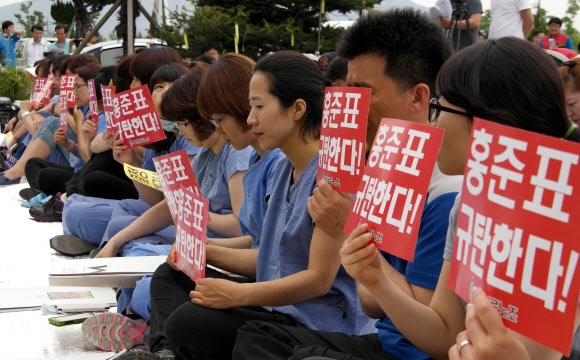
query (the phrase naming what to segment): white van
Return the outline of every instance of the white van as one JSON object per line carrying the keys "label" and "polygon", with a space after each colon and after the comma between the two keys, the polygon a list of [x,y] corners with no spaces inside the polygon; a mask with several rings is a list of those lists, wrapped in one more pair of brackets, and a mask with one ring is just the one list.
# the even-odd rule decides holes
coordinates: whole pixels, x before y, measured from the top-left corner
{"label": "white van", "polygon": [[[88,53],[96,57],[102,66],[116,65],[116,64],[123,56],[122,40],[114,40],[110,41],[106,41],[97,43],[93,45],[87,46],[81,50],[81,54]],[[134,49],[142,48],[146,48],[158,46],[167,46],[166,43],[158,39],[138,38],[134,40]]]}

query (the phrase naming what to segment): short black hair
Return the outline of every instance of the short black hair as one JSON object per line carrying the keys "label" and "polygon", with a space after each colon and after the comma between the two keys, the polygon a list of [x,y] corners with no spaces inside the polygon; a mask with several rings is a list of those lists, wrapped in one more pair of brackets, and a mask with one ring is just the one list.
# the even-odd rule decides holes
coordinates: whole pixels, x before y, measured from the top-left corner
{"label": "short black hair", "polygon": [[63,29],[66,35],[67,33],[68,35],[68,26],[61,24],[57,24],[55,27],[55,32],[60,29]]}
{"label": "short black hair", "polygon": [[561,26],[562,26],[562,21],[561,19],[557,17],[554,17],[549,20],[548,25],[553,24],[551,23],[555,23]]}
{"label": "short black hair", "polygon": [[208,55],[202,54],[194,59],[194,61],[200,61],[211,65],[212,63],[216,61],[217,60],[213,57]]}
{"label": "short black hair", "polygon": [[326,78],[334,83],[336,79],[341,79],[346,81],[348,70],[348,60],[345,59],[339,56],[337,56],[330,62],[324,72]]}
{"label": "short black hair", "polygon": [[201,54],[202,54],[209,50],[214,49],[219,52],[219,50],[217,46],[213,43],[209,42],[209,43],[204,44],[201,49]]}
{"label": "short black hair", "polygon": [[337,44],[337,54],[349,60],[365,54],[376,54],[386,59],[384,74],[394,80],[401,92],[421,83],[427,84],[434,95],[435,81],[438,72],[443,63],[451,56],[453,50],[450,43],[439,26],[430,20],[425,12],[408,7],[373,13],[360,17],[352,26],[345,30]]}
{"label": "short black hair", "polygon": [[532,34],[532,36],[536,36],[540,34],[540,33],[544,33],[545,35],[545,31],[540,29],[536,29],[538,30],[534,30]]}
{"label": "short black hair", "polygon": [[95,94],[98,100],[102,100],[102,95],[101,86],[103,85],[108,86],[113,78],[115,71],[115,65],[109,65],[111,66],[106,66],[99,69],[99,70],[94,77],[94,79],[96,94]]}
{"label": "short black hair", "polygon": [[38,24],[33,24],[31,28],[31,32],[34,32],[34,30],[44,31],[42,26]]}
{"label": "short black hair", "polygon": [[2,23],[2,30],[4,30],[11,26],[12,26],[15,24],[11,21],[7,20]]}
{"label": "short black hair", "polygon": [[269,93],[276,97],[283,108],[287,109],[299,99],[305,100],[308,109],[301,120],[300,136],[306,142],[308,137],[319,138],[322,119],[322,112],[324,103],[325,79],[317,64],[299,52],[288,50],[284,50],[261,58],[254,67],[253,73],[262,72],[270,80]]}

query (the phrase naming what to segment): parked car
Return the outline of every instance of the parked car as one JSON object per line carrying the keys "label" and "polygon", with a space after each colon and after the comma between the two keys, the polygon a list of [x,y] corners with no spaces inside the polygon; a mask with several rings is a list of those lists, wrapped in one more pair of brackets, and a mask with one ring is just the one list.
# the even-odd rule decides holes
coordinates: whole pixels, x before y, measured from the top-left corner
{"label": "parked car", "polygon": [[[87,46],[81,50],[81,53],[88,53],[96,57],[100,62],[102,67],[103,66],[115,65],[121,58],[123,54],[122,41],[113,40],[109,41],[100,42],[90,46]],[[146,48],[158,46],[167,46],[166,43],[158,39],[138,38],[134,40],[134,49],[142,48]]]}

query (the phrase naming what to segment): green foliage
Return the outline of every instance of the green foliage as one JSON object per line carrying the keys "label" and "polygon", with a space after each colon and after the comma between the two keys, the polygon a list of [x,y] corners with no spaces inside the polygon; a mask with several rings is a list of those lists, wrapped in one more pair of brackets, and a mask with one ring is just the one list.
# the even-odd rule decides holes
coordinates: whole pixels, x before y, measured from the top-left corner
{"label": "green foliage", "polygon": [[[184,57],[193,59],[200,55],[202,46],[209,42],[215,43],[222,53],[235,51],[234,36],[236,22],[239,30],[239,40],[238,51],[256,60],[267,53],[283,49],[292,49],[302,52],[315,53],[317,49],[319,6],[312,6],[312,2],[300,1],[279,1],[275,2],[257,1],[244,1],[242,6],[239,1],[220,1],[200,0],[194,10],[184,10],[171,13],[171,26],[163,27],[153,33],[154,36],[164,40]],[[379,0],[360,1],[356,0],[326,1],[326,11],[337,10],[343,12],[372,7]],[[344,29],[325,26],[321,30],[321,53],[334,50],[336,42]],[[184,32],[187,36],[189,49],[184,49]],[[323,21],[327,18],[323,14]]]}
{"label": "green foliage", "polygon": [[[547,13],[545,9],[541,7],[541,3],[539,0],[538,3],[534,16],[534,30],[544,30],[547,34],[548,24]],[[529,39],[531,41],[533,36],[534,35],[530,34]]]}
{"label": "green foliage", "polygon": [[579,37],[578,32],[574,27],[573,20],[577,14],[580,9],[580,5],[579,5],[577,0],[568,0],[568,7],[566,13],[566,17],[562,18],[563,24],[562,32],[571,37],[573,44],[577,44],[580,40],[580,35]]}
{"label": "green foliage", "polygon": [[38,10],[30,11],[30,9],[32,6],[32,1],[27,1],[29,2],[20,4],[20,11],[25,15],[19,14],[14,15],[18,22],[22,25],[26,32],[24,37],[31,37],[31,27],[36,24],[38,24],[46,28],[47,24],[44,14]]}
{"label": "green foliage", "polygon": [[25,100],[29,99],[33,80],[29,77],[27,72],[23,70],[12,68],[5,68],[0,74],[0,96],[11,98],[11,101],[20,100]]}
{"label": "green foliage", "polygon": [[51,10],[50,14],[56,23],[59,23],[67,26],[71,26],[70,25],[76,12],[75,8],[71,2],[64,2],[60,0],[56,0],[51,6]]}
{"label": "green foliage", "polygon": [[491,13],[489,9],[488,9],[486,10],[485,10],[481,18],[479,29],[484,35],[484,37],[486,40],[489,34],[489,29],[491,21]]}

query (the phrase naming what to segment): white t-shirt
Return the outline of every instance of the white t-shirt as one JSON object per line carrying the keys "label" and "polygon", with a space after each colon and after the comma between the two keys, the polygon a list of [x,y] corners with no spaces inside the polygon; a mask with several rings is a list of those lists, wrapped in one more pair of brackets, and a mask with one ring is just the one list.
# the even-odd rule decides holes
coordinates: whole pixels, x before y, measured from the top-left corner
{"label": "white t-shirt", "polygon": [[520,13],[523,10],[532,8],[532,4],[531,0],[491,0],[490,3],[491,17],[491,21],[488,39],[498,38],[508,36],[514,36],[524,39],[523,28],[523,20]]}

